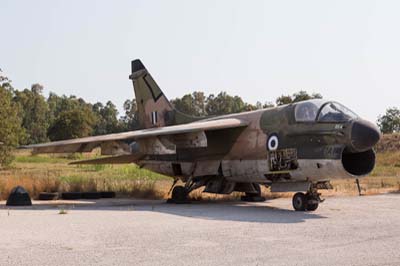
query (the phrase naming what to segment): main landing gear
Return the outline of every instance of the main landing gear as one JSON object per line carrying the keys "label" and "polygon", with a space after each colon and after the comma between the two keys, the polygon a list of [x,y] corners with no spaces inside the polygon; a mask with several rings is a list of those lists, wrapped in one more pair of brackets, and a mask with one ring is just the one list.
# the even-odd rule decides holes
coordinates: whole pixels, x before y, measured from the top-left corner
{"label": "main landing gear", "polygon": [[241,201],[252,202],[263,202],[267,199],[261,195],[261,188],[259,184],[255,183],[252,184],[252,185],[255,191],[256,192],[245,192],[245,195],[241,197]]}
{"label": "main landing gear", "polygon": [[175,186],[172,191],[171,196],[171,198],[166,202],[171,203],[176,203],[178,204],[189,203],[188,196],[189,193],[187,189],[183,186]]}
{"label": "main landing gear", "polygon": [[190,177],[184,186],[175,186],[176,182],[177,183],[178,179],[175,179],[175,180],[172,186],[173,187],[171,195],[171,198],[167,200],[167,203],[172,203],[179,204],[190,203],[188,196],[190,192],[200,187],[205,185],[207,181],[207,179],[196,178],[194,177]]}
{"label": "main landing gear", "polygon": [[323,201],[320,197],[320,193],[318,193],[315,189],[314,191],[310,191],[305,194],[301,192],[296,193],[293,197],[292,202],[293,206],[296,211],[315,211],[318,207],[320,202],[324,202]]}

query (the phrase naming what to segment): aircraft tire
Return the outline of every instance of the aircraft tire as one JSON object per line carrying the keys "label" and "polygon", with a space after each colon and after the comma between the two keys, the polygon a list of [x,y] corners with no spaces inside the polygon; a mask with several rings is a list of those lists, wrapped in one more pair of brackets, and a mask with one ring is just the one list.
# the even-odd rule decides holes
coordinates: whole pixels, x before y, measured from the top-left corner
{"label": "aircraft tire", "polygon": [[307,204],[306,210],[309,211],[314,211],[318,208],[319,204],[318,203],[315,203],[311,204]]}
{"label": "aircraft tire", "polygon": [[114,198],[116,197],[116,193],[113,191],[101,191],[100,194],[101,194],[101,198]]}
{"label": "aircraft tire", "polygon": [[74,200],[81,199],[82,197],[82,193],[80,192],[65,192],[61,194],[61,198],[67,200]]}
{"label": "aircraft tire", "polygon": [[39,197],[38,195],[38,200],[57,200],[59,196],[60,195],[56,192],[52,193],[48,192],[40,192]]}
{"label": "aircraft tire", "polygon": [[266,198],[261,196],[261,188],[259,184],[255,183],[252,184],[257,192],[255,193],[247,193],[247,192],[244,194],[246,195],[241,197],[241,201],[252,202],[262,202],[266,201]]}
{"label": "aircraft tire", "polygon": [[[306,210],[309,211],[314,211],[318,208],[319,204],[319,203],[316,197],[311,195],[307,193],[306,196],[307,203],[306,204]],[[312,203],[309,202],[311,201]]]}
{"label": "aircraft tire", "polygon": [[293,197],[292,202],[293,207],[295,210],[296,211],[304,211],[306,210],[307,202],[307,198],[305,194],[301,192],[297,192]]}
{"label": "aircraft tire", "polygon": [[101,197],[101,193],[99,192],[83,192],[82,194],[82,198],[85,199],[100,199]]}
{"label": "aircraft tire", "polygon": [[187,196],[188,194],[186,188],[182,186],[176,186],[173,188],[172,195],[172,199],[171,197],[172,202],[177,203],[186,203],[187,201]]}

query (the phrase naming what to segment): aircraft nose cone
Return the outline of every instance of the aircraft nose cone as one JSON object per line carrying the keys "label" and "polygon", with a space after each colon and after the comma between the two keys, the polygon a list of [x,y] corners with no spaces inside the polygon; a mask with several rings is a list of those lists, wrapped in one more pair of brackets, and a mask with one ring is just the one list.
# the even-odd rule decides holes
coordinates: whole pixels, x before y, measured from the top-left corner
{"label": "aircraft nose cone", "polygon": [[358,151],[362,152],[370,149],[379,141],[381,134],[377,126],[367,121],[363,120],[358,120],[353,123],[351,134],[351,141],[354,148]]}

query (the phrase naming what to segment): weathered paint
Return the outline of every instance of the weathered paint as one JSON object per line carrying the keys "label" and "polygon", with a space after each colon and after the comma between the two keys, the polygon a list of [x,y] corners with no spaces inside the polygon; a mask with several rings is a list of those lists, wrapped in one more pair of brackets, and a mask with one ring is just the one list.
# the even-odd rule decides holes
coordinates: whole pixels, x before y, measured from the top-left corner
{"label": "weathered paint", "polygon": [[[207,185],[207,190],[229,192],[238,184],[237,189],[244,184],[251,183],[313,182],[337,178],[356,178],[365,174],[373,168],[374,156],[369,151],[377,139],[376,128],[357,117],[333,122],[312,120],[304,122],[296,121],[295,112],[299,104],[292,104],[254,111],[208,118],[192,117],[181,113],[174,109],[148,71],[138,59],[132,62],[132,73],[130,77],[133,83],[138,106],[139,122],[143,129],[129,132],[35,145],[31,146],[37,153],[56,152],[76,152],[89,151],[100,145],[104,154],[132,154],[133,157],[116,157],[100,160],[110,162],[133,162],[152,171],[181,178],[185,182],[191,177],[205,178],[214,182]],[[358,169],[347,169],[343,162],[343,154],[354,161],[355,167],[365,167],[363,159],[368,159],[370,164],[366,171],[355,171]],[[357,123],[359,135],[364,128],[371,136],[371,141],[365,141],[368,135],[360,142],[356,138],[353,128]],[[326,101],[318,111],[320,115],[323,106],[331,103]],[[219,183],[222,188],[215,188]],[[268,148],[267,142],[272,140]],[[336,107],[332,103],[330,108]]]}

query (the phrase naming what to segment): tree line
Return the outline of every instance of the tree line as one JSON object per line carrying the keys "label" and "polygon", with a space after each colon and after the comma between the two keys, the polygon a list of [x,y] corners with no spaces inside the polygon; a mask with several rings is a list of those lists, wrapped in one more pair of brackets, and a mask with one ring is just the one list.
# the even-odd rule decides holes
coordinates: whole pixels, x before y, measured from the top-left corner
{"label": "tree line", "polygon": [[[119,115],[116,105],[109,101],[104,104],[100,102],[92,104],[79,97],[62,95],[51,93],[46,98],[43,94],[43,86],[39,84],[33,84],[30,89],[17,90],[12,86],[12,82],[6,77],[0,69],[0,164],[7,164],[12,161],[11,150],[18,145],[25,145],[97,135],[109,134],[138,129],[139,125],[137,118],[136,105],[135,99],[127,99],[123,105],[123,114]],[[233,96],[223,91],[216,95],[212,94],[208,95],[200,91],[196,91],[170,101],[177,110],[193,116],[211,116],[242,112],[282,105],[305,100],[323,98],[319,93],[310,94],[303,90],[291,95],[282,95],[273,102],[268,102],[252,104],[245,102],[240,96]],[[389,132],[400,131],[400,111],[395,108],[389,108],[385,115],[379,117],[378,124],[383,132]]]}

